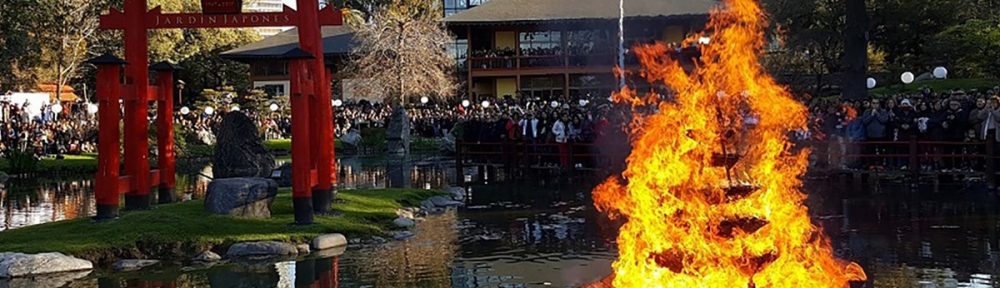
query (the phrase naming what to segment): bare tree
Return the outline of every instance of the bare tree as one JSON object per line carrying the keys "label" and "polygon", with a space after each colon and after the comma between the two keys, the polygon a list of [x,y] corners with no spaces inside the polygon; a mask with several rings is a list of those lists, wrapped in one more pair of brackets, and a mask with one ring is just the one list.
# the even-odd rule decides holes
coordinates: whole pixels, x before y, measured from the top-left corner
{"label": "bare tree", "polygon": [[440,13],[435,12],[439,1],[429,0],[395,0],[373,15],[371,23],[360,28],[355,37],[357,43],[349,69],[357,84],[352,86],[355,94],[384,99],[388,103],[398,105],[405,104],[408,98],[425,96],[441,99],[452,97],[457,86],[454,76],[456,61],[446,51],[446,45],[455,40],[438,18]]}

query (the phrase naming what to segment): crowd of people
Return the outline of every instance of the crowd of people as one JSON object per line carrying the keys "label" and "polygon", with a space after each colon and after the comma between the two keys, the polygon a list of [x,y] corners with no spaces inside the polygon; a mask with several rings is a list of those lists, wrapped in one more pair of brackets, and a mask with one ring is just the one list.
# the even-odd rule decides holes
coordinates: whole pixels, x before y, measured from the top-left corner
{"label": "crowd of people", "polygon": [[[943,170],[976,169],[983,165],[982,161],[969,157],[964,158],[956,156],[983,153],[982,145],[959,145],[942,143],[985,143],[995,145],[1000,139],[996,131],[1000,124],[1000,89],[938,92],[925,89],[917,93],[892,95],[887,97],[858,100],[829,99],[816,101],[811,105],[812,133],[814,140],[836,144],[831,146],[830,155],[868,155],[866,160],[832,156],[831,165],[858,168],[883,167],[903,169]],[[909,153],[909,147],[901,144],[919,140],[919,153],[926,161],[921,162],[921,167],[908,167],[904,157],[895,157]],[[896,155],[883,157],[875,157],[871,155]],[[859,146],[859,142],[873,143]]]}
{"label": "crowd of people", "polygon": [[[977,169],[983,167],[984,161],[958,155],[985,153],[983,143],[1000,144],[1000,88],[986,90],[924,91],[859,100],[844,100],[840,98],[822,98],[813,100],[809,103],[811,124],[808,137],[822,149],[815,149],[822,163],[833,167],[863,169],[875,166],[896,169]],[[531,99],[527,97],[505,97],[477,103],[468,101],[409,105],[407,109],[413,135],[429,138],[451,137],[464,142],[507,142],[553,144],[592,142],[607,131],[609,125],[608,116],[611,106],[605,101],[581,99]],[[41,106],[38,111],[29,111],[29,105],[18,105],[0,98],[0,153],[16,149],[43,155],[93,153],[96,148],[97,123],[95,113],[87,110],[85,105],[69,105],[60,113],[54,113],[51,104]],[[343,102],[335,108],[335,134],[339,137],[353,131],[386,126],[394,111],[389,105],[363,100]],[[175,122],[183,131],[188,131],[209,142],[222,118],[220,113],[191,112],[184,114],[177,112]],[[291,137],[291,119],[288,113],[243,111],[258,122],[266,139],[286,139]],[[921,167],[908,167],[909,143],[912,139],[920,142]],[[967,143],[975,145],[957,145],[953,143]]]}
{"label": "crowd of people", "polygon": [[64,113],[55,113],[52,108],[52,104],[42,105],[38,111],[30,111],[31,107],[28,102],[17,104],[5,99],[0,99],[0,126],[0,155],[10,150],[27,151],[39,155],[72,153],[70,154],[89,153],[94,152],[96,148],[96,122],[94,116],[83,109],[71,111],[67,109]]}

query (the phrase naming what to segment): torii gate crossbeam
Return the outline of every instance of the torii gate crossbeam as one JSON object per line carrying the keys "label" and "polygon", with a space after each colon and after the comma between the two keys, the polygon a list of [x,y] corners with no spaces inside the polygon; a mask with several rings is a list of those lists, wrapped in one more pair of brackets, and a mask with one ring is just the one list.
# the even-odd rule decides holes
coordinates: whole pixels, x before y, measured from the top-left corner
{"label": "torii gate crossbeam", "polygon": [[[311,224],[314,213],[328,213],[333,196],[335,178],[330,74],[325,68],[320,27],[342,25],[342,12],[330,6],[320,10],[316,0],[297,0],[298,11],[285,6],[282,12],[213,14],[191,13],[164,14],[159,7],[147,11],[147,0],[125,0],[124,12],[113,9],[107,14],[100,17],[100,29],[124,30],[125,61],[107,54],[91,61],[98,66],[98,95],[101,112],[99,122],[99,163],[96,188],[98,212],[97,220],[112,219],[118,216],[120,193],[125,193],[125,209],[148,209],[151,205],[150,187],[157,186],[161,203],[171,201],[175,186],[172,125],[173,113],[173,66],[160,63],[153,68],[159,71],[156,87],[148,83],[148,29],[266,27],[294,26],[298,28],[301,51],[297,57],[289,57],[293,87],[292,94],[293,142],[293,177],[299,180],[293,186],[296,224]],[[158,132],[159,170],[150,170],[147,148],[149,144],[147,115],[150,101],[158,101]],[[120,120],[124,120],[124,172],[119,174],[118,157],[118,132]],[[119,119],[116,109],[120,100],[124,106],[124,117]],[[119,67],[125,64],[124,84],[119,77]],[[228,5],[238,1],[222,1]]]}

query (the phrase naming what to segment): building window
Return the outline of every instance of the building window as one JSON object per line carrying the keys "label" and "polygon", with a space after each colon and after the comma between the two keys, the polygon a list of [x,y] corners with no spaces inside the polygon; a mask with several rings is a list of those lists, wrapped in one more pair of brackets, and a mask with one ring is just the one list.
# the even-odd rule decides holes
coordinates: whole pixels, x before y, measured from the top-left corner
{"label": "building window", "polygon": [[288,71],[286,63],[282,61],[277,62],[267,62],[257,63],[252,66],[251,74],[256,77],[263,76],[283,76],[288,75]]}
{"label": "building window", "polygon": [[274,96],[282,96],[286,95],[286,93],[284,85],[264,85],[257,88],[263,91],[268,95],[273,97]]}
{"label": "building window", "polygon": [[521,32],[519,36],[520,40],[520,46],[521,54],[527,56],[550,55],[558,55],[562,53],[561,43],[561,35],[559,31],[538,31],[536,32]]}
{"label": "building window", "polygon": [[447,46],[448,53],[455,59],[460,70],[464,70],[468,52],[468,39],[456,39],[454,42]]}
{"label": "building window", "polygon": [[490,0],[442,0],[444,3],[444,13],[446,17],[463,11],[476,6],[481,5],[489,1]]}
{"label": "building window", "polygon": [[290,94],[290,81],[285,81],[254,81],[253,85],[255,89],[260,90],[272,97],[279,96],[284,96]]}

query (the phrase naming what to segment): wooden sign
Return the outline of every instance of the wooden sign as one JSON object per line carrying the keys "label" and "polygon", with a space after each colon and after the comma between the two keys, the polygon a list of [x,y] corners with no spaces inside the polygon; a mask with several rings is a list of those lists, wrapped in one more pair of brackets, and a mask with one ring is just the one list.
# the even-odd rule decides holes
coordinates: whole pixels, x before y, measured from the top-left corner
{"label": "wooden sign", "polygon": [[201,0],[203,12],[205,14],[237,14],[242,12],[242,8],[243,0]]}
{"label": "wooden sign", "polygon": [[[144,28],[149,29],[196,28],[225,28],[248,27],[269,27],[300,26],[300,18],[297,11],[285,6],[282,12],[224,14],[182,13],[164,13],[157,7],[147,12],[144,19]],[[330,5],[318,11],[318,26],[335,26],[342,25],[342,13],[340,9],[335,9]],[[124,13],[113,8],[109,13],[100,17],[100,29],[126,29]]]}

